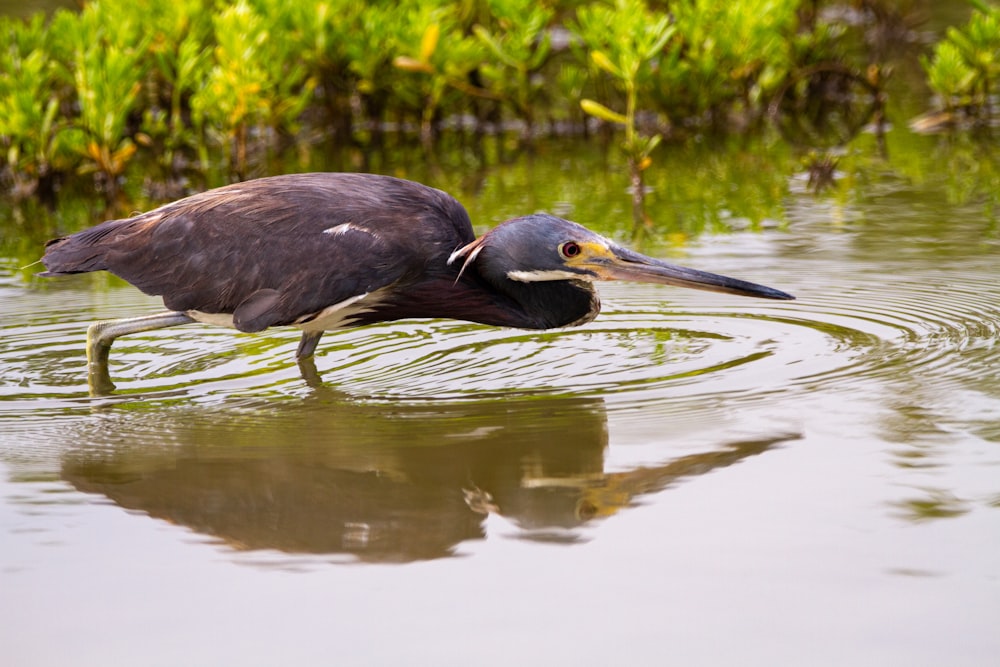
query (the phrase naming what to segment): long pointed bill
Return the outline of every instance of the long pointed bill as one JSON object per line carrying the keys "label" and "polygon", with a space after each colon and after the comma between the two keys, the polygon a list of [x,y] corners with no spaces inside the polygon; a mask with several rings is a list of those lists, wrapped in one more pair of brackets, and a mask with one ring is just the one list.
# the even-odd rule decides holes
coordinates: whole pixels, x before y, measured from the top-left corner
{"label": "long pointed bill", "polygon": [[758,284],[725,276],[674,265],[651,258],[619,246],[612,245],[608,254],[587,261],[587,268],[592,271],[600,278],[607,280],[621,280],[662,284],[754,297],[783,300],[791,300],[796,297],[779,290]]}

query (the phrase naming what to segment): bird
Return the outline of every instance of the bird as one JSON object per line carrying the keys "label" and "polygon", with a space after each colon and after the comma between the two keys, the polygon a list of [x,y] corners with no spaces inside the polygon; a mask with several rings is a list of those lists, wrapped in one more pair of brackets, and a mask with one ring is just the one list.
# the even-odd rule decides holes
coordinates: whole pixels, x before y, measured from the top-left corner
{"label": "bird", "polygon": [[87,332],[87,365],[102,394],[114,388],[106,368],[111,345],[119,336],[195,322],[228,326],[249,334],[287,325],[302,330],[295,358],[310,361],[324,332],[408,318],[449,318],[496,326],[541,330],[582,325],[597,317],[601,305],[594,281],[621,280],[672,285],[768,299],[789,300],[794,296],[767,286],[671,264],[633,251],[572,221],[546,213],[535,213],[504,221],[477,238],[467,211],[453,196],[433,187],[396,177],[363,173],[317,172],[263,177],[207,190],[131,217],[106,221],[88,229],[49,241],[44,249],[42,278],[107,270],[147,294],[161,297],[168,312],[139,317],[94,322]]}

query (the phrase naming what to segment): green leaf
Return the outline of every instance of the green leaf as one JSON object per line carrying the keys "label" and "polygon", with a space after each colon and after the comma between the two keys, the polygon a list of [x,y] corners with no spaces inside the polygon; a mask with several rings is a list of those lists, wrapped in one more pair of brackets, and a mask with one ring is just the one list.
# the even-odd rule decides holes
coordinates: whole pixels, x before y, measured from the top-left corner
{"label": "green leaf", "polygon": [[440,24],[436,23],[431,23],[425,30],[422,36],[419,55],[419,59],[423,62],[429,62],[431,58],[434,54],[437,48],[440,34]]}
{"label": "green leaf", "polygon": [[654,43],[647,52],[645,56],[645,60],[650,60],[656,57],[663,49],[667,42],[673,35],[675,31],[675,27],[669,24],[669,19],[665,17],[657,24],[656,31],[661,33]]}
{"label": "green leaf", "polygon": [[414,72],[421,72],[431,74],[435,73],[435,68],[429,63],[405,56],[397,56],[393,61],[393,65],[397,68],[405,71]]}
{"label": "green leaf", "polygon": [[590,53],[592,62],[599,68],[605,71],[615,77],[620,79],[624,77],[621,69],[613,63],[607,55],[603,51],[595,50]]}
{"label": "green leaf", "polygon": [[590,99],[581,99],[580,104],[581,108],[585,113],[609,122],[627,125],[628,121],[627,117],[622,114],[618,113],[599,103]]}
{"label": "green leaf", "polygon": [[481,25],[475,25],[473,29],[474,34],[488,47],[501,62],[510,67],[515,68],[520,68],[520,63],[505,52],[500,44],[496,40],[490,32]]}

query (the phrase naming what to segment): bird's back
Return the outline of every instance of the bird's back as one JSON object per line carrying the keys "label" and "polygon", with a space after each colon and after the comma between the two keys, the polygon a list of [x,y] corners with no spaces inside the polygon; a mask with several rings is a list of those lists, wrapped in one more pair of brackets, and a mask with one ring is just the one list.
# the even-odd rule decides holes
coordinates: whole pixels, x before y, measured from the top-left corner
{"label": "bird's back", "polygon": [[135,217],[109,221],[79,233],[49,242],[42,261],[51,275],[107,270],[149,294],[162,296],[167,307],[179,311],[194,310],[209,313],[232,313],[255,295],[267,294],[266,315],[253,329],[292,322],[331,305],[429,271],[446,273],[449,253],[475,239],[466,210],[453,197],[433,188],[396,178],[367,174],[313,173],[271,177],[230,185],[183,199]]}

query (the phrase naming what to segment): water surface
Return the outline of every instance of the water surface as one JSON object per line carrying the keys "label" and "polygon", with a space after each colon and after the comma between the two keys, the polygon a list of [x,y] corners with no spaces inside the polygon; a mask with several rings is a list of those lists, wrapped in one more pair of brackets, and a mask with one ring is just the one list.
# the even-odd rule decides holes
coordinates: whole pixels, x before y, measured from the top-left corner
{"label": "water surface", "polygon": [[[991,664],[1000,650],[1000,243],[993,181],[968,184],[952,171],[958,148],[927,142],[848,171],[836,191],[814,196],[800,177],[761,172],[764,157],[677,156],[679,165],[731,159],[760,201],[654,181],[653,211],[674,223],[702,215],[711,232],[692,240],[680,225],[647,251],[692,266],[763,282],[800,296],[796,302],[768,302],[654,286],[603,284],[604,314],[583,328],[529,333],[447,321],[406,321],[325,335],[316,358],[318,377],[303,378],[294,362],[295,332],[252,337],[196,324],[120,339],[111,352],[114,396],[88,397],[83,350],[86,325],[94,319],[155,313],[160,304],[117,282],[83,276],[50,281],[31,279],[22,254],[0,263],[0,657],[16,665],[421,664]],[[619,176],[553,160],[520,162],[486,172],[475,192],[459,193],[480,224],[543,207],[619,236],[626,217]],[[711,180],[692,166],[697,187]]]}

